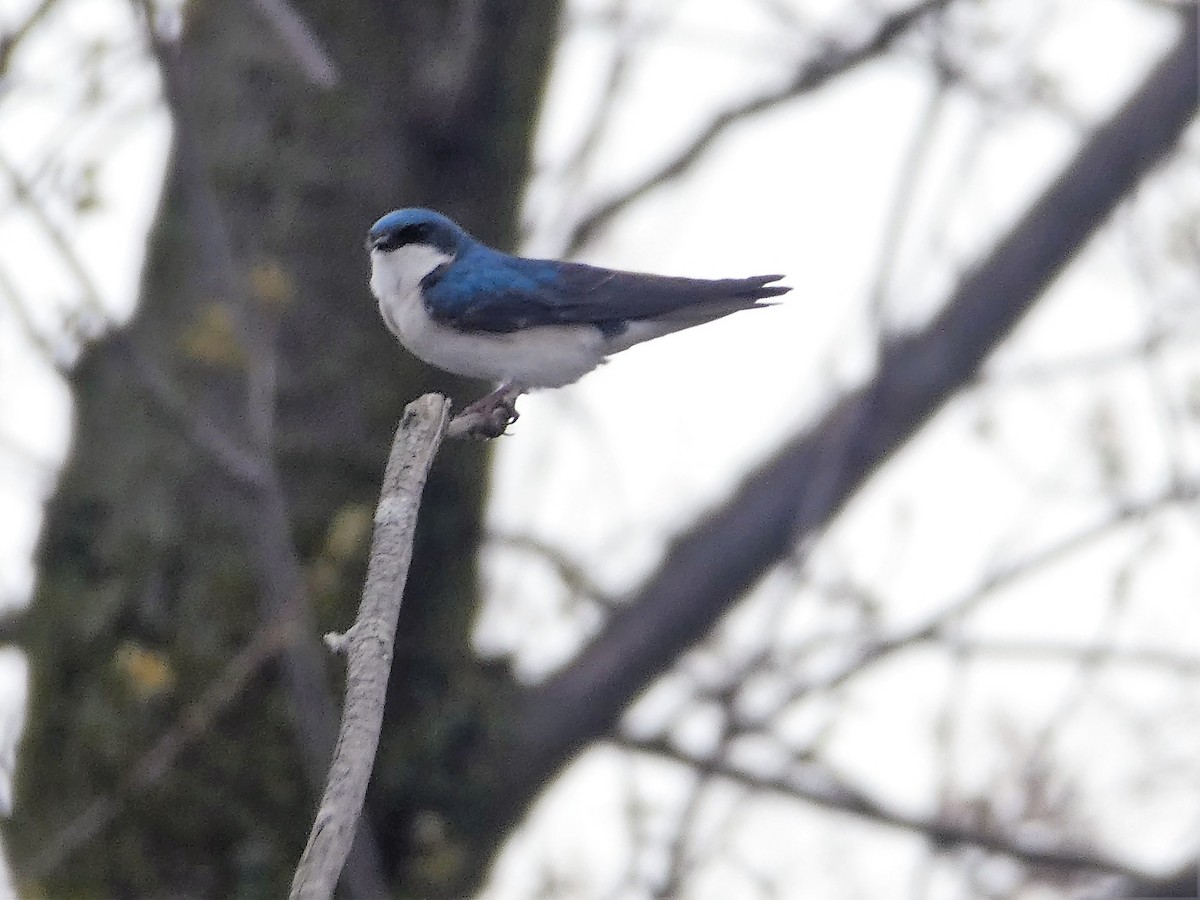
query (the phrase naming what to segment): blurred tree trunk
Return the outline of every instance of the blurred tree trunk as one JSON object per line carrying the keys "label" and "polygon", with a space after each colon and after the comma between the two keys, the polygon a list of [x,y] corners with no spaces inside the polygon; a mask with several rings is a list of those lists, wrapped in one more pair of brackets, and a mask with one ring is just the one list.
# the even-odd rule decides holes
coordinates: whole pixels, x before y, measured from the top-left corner
{"label": "blurred tree trunk", "polygon": [[[339,70],[337,86],[324,88],[261,14],[264,4],[212,0],[187,5],[180,46],[160,49],[166,96],[176,124],[171,170],[150,242],[137,315],[129,325],[91,345],[72,377],[76,408],[73,448],[44,523],[28,644],[33,686],[8,845],[22,883],[49,896],[284,896],[310,820],[314,779],[328,751],[341,667],[319,646],[319,633],[349,624],[360,587],[382,465],[403,404],[431,387],[459,396],[480,390],[430,373],[401,351],[382,326],[366,285],[365,230],[378,215],[397,206],[428,205],[444,210],[489,242],[512,245],[536,115],[557,25],[556,0],[529,3],[297,2],[296,8]],[[474,883],[497,836],[436,828],[463,799],[458,747],[481,729],[481,715],[503,716],[508,678],[481,674],[468,653],[486,467],[481,447],[457,445],[443,451],[428,487],[394,671],[391,709],[372,797],[372,828],[382,853],[358,852],[357,896],[384,878],[418,896],[460,895]],[[278,614],[296,623],[285,650],[249,679],[150,790],[139,790],[138,761],[210,685],[232,677],[228,662]],[[80,813],[94,797],[112,797],[121,809],[86,841],[74,836],[93,827]]]}

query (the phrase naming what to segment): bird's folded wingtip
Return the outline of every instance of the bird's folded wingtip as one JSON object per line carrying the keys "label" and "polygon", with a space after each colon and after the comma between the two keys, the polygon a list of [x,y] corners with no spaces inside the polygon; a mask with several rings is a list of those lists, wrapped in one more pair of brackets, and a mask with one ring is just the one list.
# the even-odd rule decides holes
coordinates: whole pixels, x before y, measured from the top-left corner
{"label": "bird's folded wingtip", "polygon": [[789,285],[774,284],[787,276],[780,274],[767,275],[761,276],[753,280],[759,283],[757,293],[759,298],[764,298],[778,296],[785,294],[794,289]]}

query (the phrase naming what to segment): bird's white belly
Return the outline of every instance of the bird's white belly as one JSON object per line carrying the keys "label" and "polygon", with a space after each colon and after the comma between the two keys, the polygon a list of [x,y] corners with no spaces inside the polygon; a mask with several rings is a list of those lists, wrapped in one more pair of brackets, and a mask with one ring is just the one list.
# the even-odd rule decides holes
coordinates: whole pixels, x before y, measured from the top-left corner
{"label": "bird's white belly", "polygon": [[461,330],[438,322],[428,314],[416,285],[407,284],[408,279],[391,279],[376,266],[372,276],[372,288],[379,300],[381,314],[389,329],[409,351],[427,363],[456,374],[498,382],[513,382],[524,388],[553,388],[572,383],[602,362],[606,355],[606,342],[600,330],[590,325],[543,326],[501,333]]}

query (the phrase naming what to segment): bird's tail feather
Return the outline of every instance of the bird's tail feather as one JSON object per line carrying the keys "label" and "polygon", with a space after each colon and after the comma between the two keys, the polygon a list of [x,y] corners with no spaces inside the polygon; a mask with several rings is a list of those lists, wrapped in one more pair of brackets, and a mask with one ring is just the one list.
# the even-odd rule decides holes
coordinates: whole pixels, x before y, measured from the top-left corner
{"label": "bird's tail feather", "polygon": [[777,305],[771,302],[758,302],[790,292],[791,287],[770,284],[785,277],[781,275],[767,275],[741,279],[729,279],[712,283],[716,295],[709,299],[701,298],[696,302],[653,316],[656,321],[682,323],[680,327],[711,321],[742,310],[761,308]]}
{"label": "bird's tail feather", "polygon": [[777,275],[767,275],[740,279],[693,282],[692,301],[674,308],[660,311],[647,318],[628,320],[626,328],[609,339],[609,353],[619,352],[642,342],[719,319],[737,312],[779,305],[774,302],[760,302],[789,292],[792,288],[771,284],[785,276]]}

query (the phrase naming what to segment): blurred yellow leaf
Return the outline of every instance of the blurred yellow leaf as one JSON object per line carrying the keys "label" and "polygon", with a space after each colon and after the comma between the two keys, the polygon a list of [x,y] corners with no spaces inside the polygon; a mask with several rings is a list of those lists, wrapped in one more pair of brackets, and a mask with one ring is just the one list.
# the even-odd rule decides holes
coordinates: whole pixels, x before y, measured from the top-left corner
{"label": "blurred yellow leaf", "polygon": [[250,270],[250,280],[252,295],[256,302],[269,306],[286,306],[292,301],[295,291],[294,281],[280,263],[274,259],[268,259],[260,262]]}
{"label": "blurred yellow leaf", "polygon": [[183,349],[188,356],[198,361],[225,366],[242,366],[245,362],[245,353],[239,340],[232,312],[223,303],[213,302],[204,306],[196,320],[183,333]]}
{"label": "blurred yellow leaf", "polygon": [[133,641],[125,641],[118,648],[115,655],[115,662],[117,669],[136,694],[143,698],[149,698],[167,692],[173,687],[175,680],[175,673],[165,653],[147,648]]}
{"label": "blurred yellow leaf", "polygon": [[337,562],[344,562],[358,555],[369,541],[373,522],[373,511],[367,504],[345,504],[334,514],[327,531],[325,543],[325,555]]}

